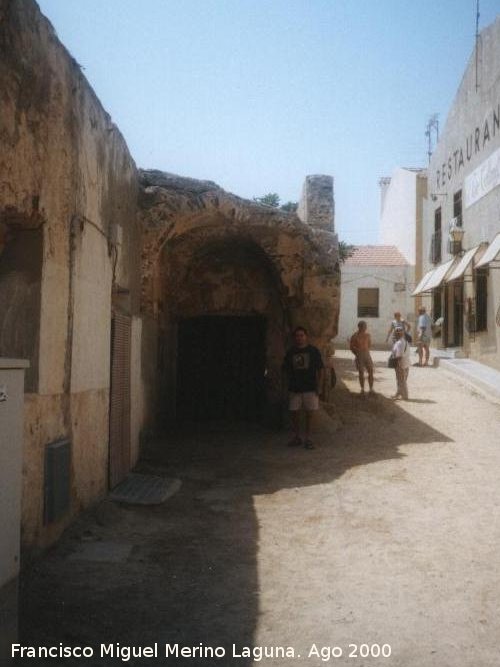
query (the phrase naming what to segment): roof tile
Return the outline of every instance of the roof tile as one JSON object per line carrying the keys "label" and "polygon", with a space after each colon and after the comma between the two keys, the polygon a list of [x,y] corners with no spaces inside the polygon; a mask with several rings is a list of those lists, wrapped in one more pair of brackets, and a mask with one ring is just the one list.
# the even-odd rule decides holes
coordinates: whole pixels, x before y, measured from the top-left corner
{"label": "roof tile", "polygon": [[382,245],[367,245],[363,246],[356,246],[353,253],[345,262],[345,266],[405,266],[409,264],[405,258],[396,246]]}

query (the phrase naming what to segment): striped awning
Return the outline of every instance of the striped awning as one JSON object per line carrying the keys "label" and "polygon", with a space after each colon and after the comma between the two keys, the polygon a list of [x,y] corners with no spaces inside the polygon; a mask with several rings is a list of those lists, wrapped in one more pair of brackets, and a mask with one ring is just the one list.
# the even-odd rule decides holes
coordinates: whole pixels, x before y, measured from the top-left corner
{"label": "striped awning", "polygon": [[412,291],[412,296],[417,296],[427,291],[425,287],[430,278],[435,271],[435,269],[432,269],[426,273],[420,281],[413,292]]}
{"label": "striped awning", "polygon": [[445,281],[450,282],[462,278],[465,272],[477,254],[481,247],[482,246],[478,245],[465,252],[452,271],[447,274]]}
{"label": "striped awning", "polygon": [[475,268],[480,268],[485,266],[491,262],[495,260],[500,252],[500,232],[497,234],[480,259],[475,265]]}
{"label": "striped awning", "polygon": [[437,288],[441,285],[448,274],[456,265],[459,261],[455,257],[438,266],[430,277],[425,286],[425,291],[430,291]]}

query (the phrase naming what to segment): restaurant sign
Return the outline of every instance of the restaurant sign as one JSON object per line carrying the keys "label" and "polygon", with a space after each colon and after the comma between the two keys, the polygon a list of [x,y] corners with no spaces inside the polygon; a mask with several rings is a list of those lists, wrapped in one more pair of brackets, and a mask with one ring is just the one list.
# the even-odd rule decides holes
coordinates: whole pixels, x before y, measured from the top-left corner
{"label": "restaurant sign", "polygon": [[471,206],[497,186],[500,185],[500,148],[493,153],[465,178],[464,182],[465,196],[465,208]]}

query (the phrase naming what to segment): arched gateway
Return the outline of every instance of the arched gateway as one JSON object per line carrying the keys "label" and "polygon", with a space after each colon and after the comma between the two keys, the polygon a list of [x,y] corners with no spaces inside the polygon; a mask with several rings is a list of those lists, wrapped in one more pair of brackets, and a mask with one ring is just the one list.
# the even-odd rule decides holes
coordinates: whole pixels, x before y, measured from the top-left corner
{"label": "arched gateway", "polygon": [[244,200],[224,191],[212,182],[194,180],[154,171],[143,171],[141,175],[140,216],[142,228],[142,308],[149,321],[150,337],[158,340],[158,375],[156,382],[159,411],[169,421],[177,419],[234,418],[276,420],[282,398],[281,365],[291,329],[299,323],[308,329],[312,340],[328,357],[330,342],[337,332],[340,280],[337,237],[333,232],[333,183],[330,177],[318,176],[308,177],[298,215]]}

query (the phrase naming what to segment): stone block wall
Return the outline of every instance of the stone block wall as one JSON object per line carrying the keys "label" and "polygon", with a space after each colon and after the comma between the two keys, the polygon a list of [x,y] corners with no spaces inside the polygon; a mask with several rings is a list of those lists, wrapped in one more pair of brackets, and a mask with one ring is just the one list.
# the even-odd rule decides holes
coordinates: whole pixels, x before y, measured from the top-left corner
{"label": "stone block wall", "polygon": [[297,212],[299,218],[307,224],[327,231],[334,232],[334,204],[333,177],[329,175],[308,175],[304,182],[301,200],[300,200]]}

